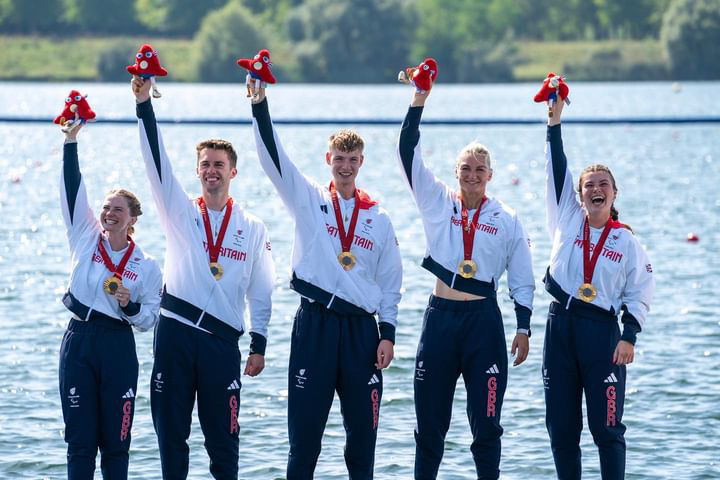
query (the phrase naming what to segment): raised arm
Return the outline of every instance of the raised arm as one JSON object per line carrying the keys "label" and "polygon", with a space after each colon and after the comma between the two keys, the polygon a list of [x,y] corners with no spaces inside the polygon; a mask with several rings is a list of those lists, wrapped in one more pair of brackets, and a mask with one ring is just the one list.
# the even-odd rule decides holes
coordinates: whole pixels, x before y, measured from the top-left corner
{"label": "raised arm", "polygon": [[78,125],[66,133],[66,137],[63,149],[63,164],[61,172],[60,190],[61,200],[61,209],[68,238],[72,247],[77,240],[87,234],[99,232],[98,223],[89,205],[86,188],[83,181],[79,166],[77,143],[77,134],[81,127],[80,123]]}
{"label": "raised arm", "polygon": [[547,189],[546,188],[547,222],[548,233],[552,239],[561,219],[573,214],[581,208],[575,194],[572,176],[567,167],[567,160],[564,152],[561,131],[561,118],[564,102],[559,97],[551,109],[553,115],[548,117],[547,138],[545,151],[546,161]]}
{"label": "raised arm", "polygon": [[448,190],[445,184],[436,178],[433,174],[425,165],[422,158],[419,127],[425,103],[430,91],[419,92],[415,91],[412,101],[402,125],[398,143],[398,148],[397,152],[401,167],[401,170],[421,213],[432,213]]}
{"label": "raised arm", "polygon": [[151,82],[134,76],[132,83],[133,92],[136,98],[136,113],[138,120],[141,151],[143,156],[154,199],[160,213],[161,221],[165,222],[172,218],[176,218],[188,212],[192,205],[187,195],[175,177],[163,143],[162,137],[158,127],[150,97]]}
{"label": "raised arm", "polygon": [[264,87],[260,88],[253,98],[252,105],[253,125],[255,137],[256,147],[261,166],[275,187],[286,206],[295,217],[298,210],[308,206],[308,201],[316,192],[315,185],[301,173],[288,157],[281,144],[271,119]]}

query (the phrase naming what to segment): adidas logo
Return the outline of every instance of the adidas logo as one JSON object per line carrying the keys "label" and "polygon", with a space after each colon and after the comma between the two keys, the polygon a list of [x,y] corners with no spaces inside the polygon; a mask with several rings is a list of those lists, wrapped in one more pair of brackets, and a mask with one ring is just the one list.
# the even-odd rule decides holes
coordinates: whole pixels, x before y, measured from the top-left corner
{"label": "adidas logo", "polygon": [[368,383],[368,385],[372,385],[380,383],[380,381],[376,374],[373,374]]}
{"label": "adidas logo", "polygon": [[487,370],[486,371],[487,374],[498,374],[499,372],[499,370],[496,364],[492,364],[494,365]]}
{"label": "adidas logo", "polygon": [[615,373],[611,373],[604,381],[604,383],[617,383],[618,381],[618,380],[614,374]]}
{"label": "adidas logo", "polygon": [[131,388],[121,397],[125,399],[134,398],[135,396],[135,395],[132,388]]}
{"label": "adidas logo", "polygon": [[240,388],[240,386],[237,380],[233,380],[233,381],[227,388],[227,390],[239,390]]}

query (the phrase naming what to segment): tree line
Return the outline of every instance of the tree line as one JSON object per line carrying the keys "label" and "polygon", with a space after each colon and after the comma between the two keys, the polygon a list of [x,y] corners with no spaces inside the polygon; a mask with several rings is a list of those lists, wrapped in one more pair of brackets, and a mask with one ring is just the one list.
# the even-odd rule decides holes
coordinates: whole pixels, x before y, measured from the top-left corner
{"label": "tree line", "polygon": [[[513,48],[515,40],[558,41],[585,41],[621,39],[650,39],[662,41],[667,53],[667,63],[658,67],[674,78],[720,78],[720,62],[712,47],[720,42],[720,0],[513,0],[337,0],[0,0],[0,32],[7,34],[29,34],[67,36],[84,35],[163,36],[195,39],[191,61],[198,81],[234,81],[230,68],[221,65],[243,53],[250,55],[262,47],[269,47],[277,61],[276,72],[283,81],[374,82],[381,76],[393,76],[401,65],[417,64],[426,56],[434,56],[440,63],[444,82],[512,80],[512,66],[518,57]],[[114,58],[124,58],[129,45],[116,45],[101,60],[112,69]],[[610,67],[617,60],[612,53],[592,60]]]}

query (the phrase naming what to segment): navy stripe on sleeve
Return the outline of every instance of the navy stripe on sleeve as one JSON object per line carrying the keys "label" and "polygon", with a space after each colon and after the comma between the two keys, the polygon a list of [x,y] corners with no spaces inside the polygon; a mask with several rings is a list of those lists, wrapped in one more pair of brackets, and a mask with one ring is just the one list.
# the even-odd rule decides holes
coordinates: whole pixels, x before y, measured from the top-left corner
{"label": "navy stripe on sleeve", "polygon": [[252,109],[253,117],[257,120],[258,128],[261,138],[279,174],[282,176],[277,148],[274,139],[272,128],[272,124],[270,116],[267,98],[266,98],[261,102],[256,104],[252,104]]}
{"label": "navy stripe on sleeve", "polygon": [[414,156],[414,150],[418,143],[420,138],[419,125],[424,107],[409,107],[407,114],[402,125],[399,141],[399,153],[405,173],[411,188],[413,188],[412,181],[412,164]]}
{"label": "navy stripe on sleeve", "polygon": [[561,132],[561,123],[553,126],[549,126],[547,130],[547,141],[550,142],[552,165],[556,196],[556,201],[559,203],[561,197],[567,166],[567,160],[564,153]]}
{"label": "navy stripe on sleeve", "polygon": [[157,128],[157,124],[152,105],[151,100],[149,99],[136,105],[136,114],[139,119],[144,120],[142,121],[154,161],[159,180],[162,182],[162,176],[161,167],[159,146]]}
{"label": "navy stripe on sleeve", "polygon": [[77,148],[77,143],[64,143],[63,154],[63,175],[65,186],[66,198],[71,224],[73,221],[75,204],[81,180],[81,173],[79,167]]}

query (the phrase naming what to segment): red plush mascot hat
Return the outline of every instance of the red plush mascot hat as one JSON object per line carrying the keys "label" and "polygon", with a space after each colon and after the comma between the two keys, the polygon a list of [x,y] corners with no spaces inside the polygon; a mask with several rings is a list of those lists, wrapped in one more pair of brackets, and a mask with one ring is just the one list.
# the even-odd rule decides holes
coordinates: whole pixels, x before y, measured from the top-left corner
{"label": "red plush mascot hat", "polygon": [[411,69],[412,74],[408,76],[414,83],[417,88],[427,91],[431,89],[431,84],[435,82],[438,72],[438,65],[435,59],[431,58],[426,58],[416,69]]}
{"label": "red plush mascot hat", "polygon": [[96,115],[91,109],[85,97],[76,90],[71,90],[65,100],[65,105],[61,114],[54,119],[54,124],[64,124],[65,122],[74,120],[76,112],[80,120],[91,120],[95,119]]}
{"label": "red plush mascot hat", "polygon": [[259,79],[264,82],[270,84],[276,83],[276,80],[270,69],[271,64],[269,51],[266,49],[262,49],[257,53],[253,59],[238,59],[237,64],[248,71],[253,78]]}
{"label": "red plush mascot hat", "polygon": [[535,96],[533,101],[539,103],[548,101],[551,95],[555,93],[558,88],[561,99],[567,99],[569,93],[569,89],[562,76],[557,76],[551,72],[543,82],[542,86]]}
{"label": "red plush mascot hat", "polygon": [[127,67],[127,71],[131,74],[135,75],[148,76],[156,75],[157,76],[166,76],[168,72],[160,64],[157,54],[150,45],[144,44],[140,48],[136,56],[135,64]]}

